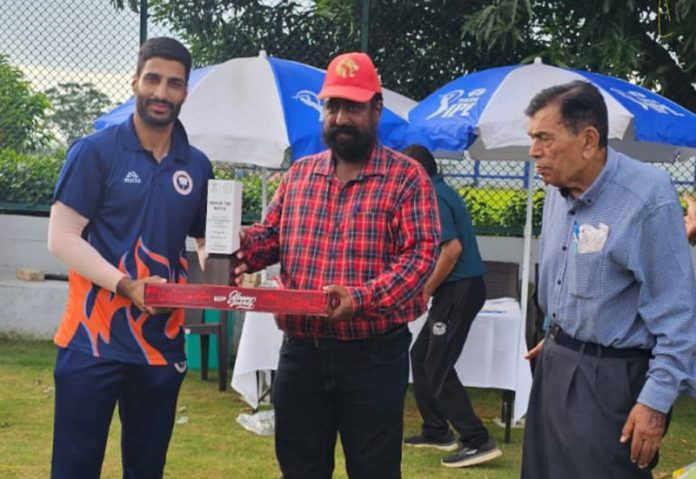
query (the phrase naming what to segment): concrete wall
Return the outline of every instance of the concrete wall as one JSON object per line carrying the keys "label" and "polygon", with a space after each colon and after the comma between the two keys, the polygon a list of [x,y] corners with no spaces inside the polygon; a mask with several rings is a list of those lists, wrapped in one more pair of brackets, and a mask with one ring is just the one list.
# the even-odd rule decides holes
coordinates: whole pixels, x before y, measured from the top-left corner
{"label": "concrete wall", "polygon": [[0,279],[0,322],[0,334],[7,334],[40,339],[50,339],[56,331],[65,307],[67,296],[67,282],[62,281],[25,282],[12,279]]}
{"label": "concrete wall", "polygon": [[[514,237],[497,237],[479,236],[477,239],[481,255],[484,260],[508,262],[515,262],[520,264],[520,277],[522,274],[522,268],[524,248],[523,239]],[[534,282],[533,271],[534,265],[538,260],[538,239],[533,239],[531,244],[530,273],[529,280]]]}
{"label": "concrete wall", "polygon": [[[67,267],[51,256],[46,249],[47,225],[47,218],[9,215],[0,215],[0,306],[0,333],[9,333],[41,338],[51,338],[56,330],[64,309],[67,295],[67,283],[63,281],[23,282],[14,279],[17,267],[26,267],[40,269],[46,273],[67,274]],[[484,260],[517,262],[521,264],[523,255],[523,242],[521,238],[488,237],[482,236],[477,239]],[[538,242],[533,239],[531,266],[537,261]],[[692,261],[696,270],[696,248],[692,248]],[[529,279],[533,282],[533,272]]]}
{"label": "concrete wall", "polygon": [[67,281],[22,282],[15,279],[17,267],[35,268],[49,274],[67,274],[67,269],[64,264],[51,256],[46,246],[48,219],[44,217],[9,215],[0,215],[0,305],[0,334],[14,334],[35,338],[48,339],[52,337],[59,323],[67,299]]}
{"label": "concrete wall", "polygon": [[0,214],[0,278],[14,277],[17,267],[27,267],[39,269],[45,273],[60,274],[67,274],[67,269],[63,263],[51,256],[47,249],[48,217],[38,217]]}

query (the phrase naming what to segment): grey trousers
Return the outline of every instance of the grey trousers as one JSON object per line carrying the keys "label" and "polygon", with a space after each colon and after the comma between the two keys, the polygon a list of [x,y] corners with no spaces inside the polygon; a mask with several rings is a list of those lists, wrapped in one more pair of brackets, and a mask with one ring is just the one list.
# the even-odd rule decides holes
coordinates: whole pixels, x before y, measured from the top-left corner
{"label": "grey trousers", "polygon": [[619,442],[621,431],[646,379],[649,358],[612,358],[587,355],[557,344],[553,338],[547,336],[542,353],[536,367],[525,428],[521,478],[527,479],[617,479],[652,478],[651,470],[657,465],[657,456],[647,468],[641,469],[630,460],[630,440],[626,445]]}

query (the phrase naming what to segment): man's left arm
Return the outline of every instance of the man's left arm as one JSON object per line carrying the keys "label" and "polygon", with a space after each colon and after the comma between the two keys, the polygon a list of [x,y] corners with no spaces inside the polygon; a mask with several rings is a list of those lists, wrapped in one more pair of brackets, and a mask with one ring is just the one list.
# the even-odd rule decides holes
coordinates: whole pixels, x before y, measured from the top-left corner
{"label": "man's left arm", "polygon": [[632,238],[634,246],[631,253],[631,266],[641,286],[638,301],[638,313],[656,341],[646,381],[622,431],[622,443],[632,439],[631,458],[644,468],[648,465],[657,451],[664,432],[665,417],[689,377],[693,361],[693,352],[696,348],[696,289],[689,248],[684,233],[680,207],[676,200],[662,204],[652,209],[643,220],[638,238]]}
{"label": "man's left arm", "polygon": [[437,201],[430,179],[422,171],[409,185],[404,192],[404,200],[396,214],[399,218],[397,230],[393,233],[397,251],[396,259],[384,272],[363,286],[346,288],[351,297],[354,313],[367,310],[379,312],[385,312],[398,307],[404,301],[418,294],[422,302],[421,291],[426,280],[432,273],[436,260],[440,231]]}
{"label": "man's left arm", "polygon": [[208,256],[207,251],[205,245],[205,238],[204,237],[200,238],[193,238],[195,239],[197,255],[201,271],[205,271],[205,266],[206,260]]}
{"label": "man's left arm", "polygon": [[195,239],[197,255],[201,271],[205,271],[205,263],[208,255],[205,246],[205,236],[207,209],[208,187],[208,181],[214,179],[214,171],[211,162],[205,157],[207,167],[205,184],[202,195],[196,208],[196,212],[187,235]]}

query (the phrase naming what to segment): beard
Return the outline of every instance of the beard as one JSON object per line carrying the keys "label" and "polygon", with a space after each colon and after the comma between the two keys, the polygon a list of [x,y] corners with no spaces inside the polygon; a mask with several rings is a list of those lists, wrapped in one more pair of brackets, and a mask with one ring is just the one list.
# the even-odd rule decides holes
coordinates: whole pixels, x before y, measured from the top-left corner
{"label": "beard", "polygon": [[[148,100],[138,96],[136,99],[136,106],[138,114],[143,121],[143,122],[152,127],[159,128],[168,126],[174,122],[178,117],[181,107],[181,103],[177,104],[164,100]],[[165,115],[159,115],[151,113],[148,108],[151,104],[159,104],[169,106],[169,113]]]}
{"label": "beard", "polygon": [[[376,138],[376,126],[362,131],[352,126],[337,126],[323,129],[323,138],[326,145],[339,157],[349,163],[356,163],[365,160],[368,156],[372,148]],[[340,136],[344,134],[348,136]]]}

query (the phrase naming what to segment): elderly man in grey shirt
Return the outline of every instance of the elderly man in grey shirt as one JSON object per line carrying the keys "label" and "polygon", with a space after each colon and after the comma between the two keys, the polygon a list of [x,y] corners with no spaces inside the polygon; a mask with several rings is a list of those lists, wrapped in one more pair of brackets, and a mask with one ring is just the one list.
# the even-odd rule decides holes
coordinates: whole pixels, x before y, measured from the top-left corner
{"label": "elderly man in grey shirt", "polygon": [[531,395],[524,442],[522,477],[531,479],[650,478],[672,406],[689,379],[696,342],[696,288],[678,196],[666,173],[617,153],[607,146],[607,108],[599,91],[589,83],[578,81],[544,90],[534,98],[527,109],[532,146],[529,152],[536,162],[537,171],[548,186],[540,245],[539,301],[552,323],[545,341],[528,353],[531,358],[540,353]]}

